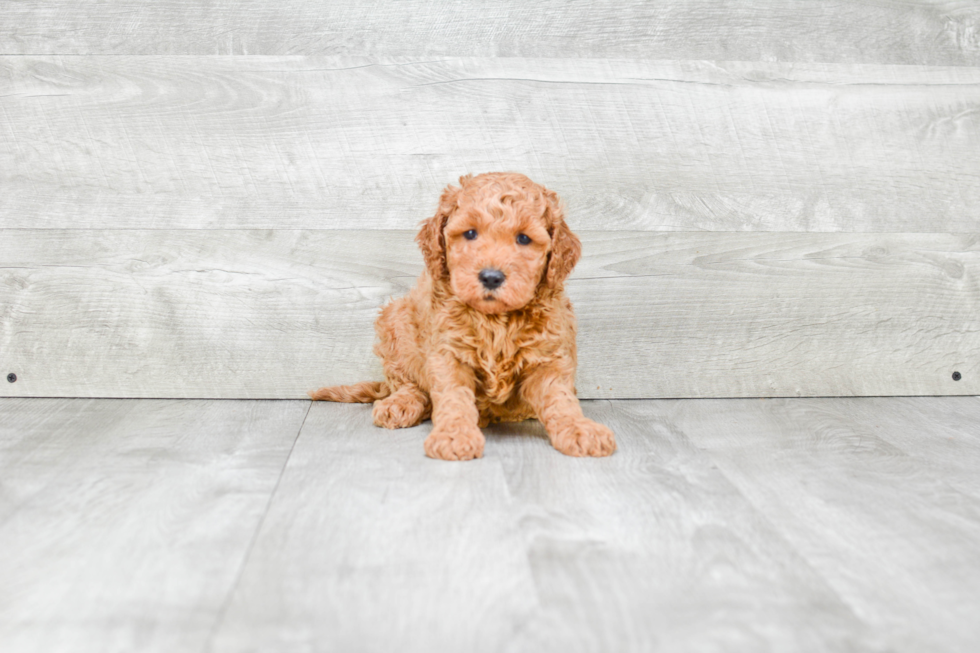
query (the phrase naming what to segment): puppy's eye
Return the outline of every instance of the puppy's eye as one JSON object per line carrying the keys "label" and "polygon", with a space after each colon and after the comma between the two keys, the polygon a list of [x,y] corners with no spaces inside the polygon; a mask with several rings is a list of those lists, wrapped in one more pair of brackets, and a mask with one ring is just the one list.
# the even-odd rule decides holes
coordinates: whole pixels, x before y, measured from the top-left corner
{"label": "puppy's eye", "polygon": [[477,231],[472,229],[463,233],[464,238],[468,240],[472,240],[476,239],[477,235]]}
{"label": "puppy's eye", "polygon": [[526,235],[522,233],[517,236],[517,242],[522,245],[527,245],[532,242],[530,238]]}

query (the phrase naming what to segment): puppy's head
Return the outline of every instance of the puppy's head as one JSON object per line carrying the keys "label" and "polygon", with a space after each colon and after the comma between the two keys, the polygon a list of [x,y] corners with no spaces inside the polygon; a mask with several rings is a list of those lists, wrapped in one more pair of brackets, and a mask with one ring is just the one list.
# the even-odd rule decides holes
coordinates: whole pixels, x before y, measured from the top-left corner
{"label": "puppy's head", "polygon": [[448,186],[442,195],[436,215],[424,222],[416,239],[432,278],[447,281],[453,293],[470,307],[487,314],[496,314],[519,309],[526,305],[544,288],[559,290],[579,258],[581,251],[580,241],[567,227],[557,195],[518,173],[488,173],[473,177],[460,177],[460,187]]}

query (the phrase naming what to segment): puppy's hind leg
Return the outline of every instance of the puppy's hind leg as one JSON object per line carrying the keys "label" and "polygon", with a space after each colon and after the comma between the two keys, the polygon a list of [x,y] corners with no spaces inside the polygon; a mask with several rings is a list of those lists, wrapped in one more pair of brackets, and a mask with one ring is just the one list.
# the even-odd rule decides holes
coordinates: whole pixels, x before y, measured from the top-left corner
{"label": "puppy's hind leg", "polygon": [[428,394],[413,384],[400,385],[390,396],[375,402],[372,413],[374,424],[381,427],[392,429],[411,427],[419,424],[431,415],[431,403]]}

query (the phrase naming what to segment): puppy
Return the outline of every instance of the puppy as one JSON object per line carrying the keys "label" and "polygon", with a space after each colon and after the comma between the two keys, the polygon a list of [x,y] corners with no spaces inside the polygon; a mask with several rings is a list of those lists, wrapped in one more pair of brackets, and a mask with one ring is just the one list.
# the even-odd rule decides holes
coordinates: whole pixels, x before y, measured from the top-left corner
{"label": "puppy", "polygon": [[448,186],[442,194],[436,214],[423,222],[416,239],[424,257],[425,269],[409,294],[384,306],[375,324],[378,340],[374,351],[383,360],[386,381],[322,388],[309,394],[315,400],[373,403],[373,423],[388,428],[411,427],[431,416],[434,425],[424,444],[425,454],[436,459],[464,460],[482,457],[485,440],[480,428],[497,421],[541,420],[555,449],[572,456],[608,456],[617,448],[612,430],[583,416],[576,394],[576,324],[571,303],[564,294],[562,285],[581,255],[581,242],[566,226],[557,194],[516,173],[492,173],[460,177],[460,187]]}

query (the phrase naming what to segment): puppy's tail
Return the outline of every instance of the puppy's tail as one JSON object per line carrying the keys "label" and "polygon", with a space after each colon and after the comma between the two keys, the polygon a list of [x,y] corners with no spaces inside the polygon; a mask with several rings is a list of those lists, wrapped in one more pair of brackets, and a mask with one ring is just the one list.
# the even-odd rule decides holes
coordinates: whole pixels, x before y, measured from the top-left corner
{"label": "puppy's tail", "polygon": [[308,393],[311,399],[329,401],[351,403],[370,403],[389,396],[391,392],[387,384],[382,382],[362,382],[350,385],[325,387]]}

